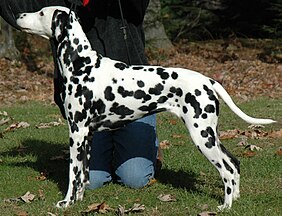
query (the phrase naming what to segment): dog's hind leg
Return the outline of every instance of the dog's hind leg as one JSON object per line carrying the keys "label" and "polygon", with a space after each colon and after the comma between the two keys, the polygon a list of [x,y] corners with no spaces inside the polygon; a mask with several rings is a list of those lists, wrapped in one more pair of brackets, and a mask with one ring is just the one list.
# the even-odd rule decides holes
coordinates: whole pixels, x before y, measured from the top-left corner
{"label": "dog's hind leg", "polygon": [[[218,207],[221,211],[226,208],[230,208],[232,204],[233,197],[239,197],[239,161],[228,152],[220,143],[217,133],[217,116],[214,114],[209,114],[209,117],[205,119],[198,119],[196,123],[191,124],[187,122],[186,124],[190,132],[192,138],[195,144],[199,150],[216,168],[219,172],[224,184],[224,188],[225,196],[223,205]],[[195,119],[190,119],[190,122],[195,122]]]}
{"label": "dog's hind leg", "polygon": [[58,202],[56,206],[62,208],[67,207],[73,203],[78,200],[82,200],[84,195],[85,187],[89,182],[89,170],[90,148],[90,144],[88,144],[89,140],[89,128],[85,127],[74,127],[73,124],[70,128],[70,155],[69,178],[69,184],[67,193],[64,200]]}

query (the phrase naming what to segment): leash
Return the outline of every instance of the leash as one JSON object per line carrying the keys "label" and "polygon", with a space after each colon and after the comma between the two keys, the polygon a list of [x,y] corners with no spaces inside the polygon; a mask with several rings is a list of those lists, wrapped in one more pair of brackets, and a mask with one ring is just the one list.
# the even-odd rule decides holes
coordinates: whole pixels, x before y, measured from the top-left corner
{"label": "leash", "polygon": [[122,7],[121,2],[122,1],[118,0],[119,7],[122,24],[122,27],[120,28],[123,32],[123,36],[126,48],[126,51],[129,65],[131,65],[131,60],[130,58],[128,45],[127,40],[128,36],[127,35],[127,27],[124,19]]}

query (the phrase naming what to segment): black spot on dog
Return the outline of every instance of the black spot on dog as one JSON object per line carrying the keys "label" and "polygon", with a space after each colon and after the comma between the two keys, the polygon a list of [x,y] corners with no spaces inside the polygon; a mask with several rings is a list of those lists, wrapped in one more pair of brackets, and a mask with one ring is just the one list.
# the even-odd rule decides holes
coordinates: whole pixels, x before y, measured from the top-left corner
{"label": "black spot on dog", "polygon": [[99,114],[103,114],[105,111],[106,106],[105,106],[104,102],[100,99],[98,101],[94,101],[93,104],[93,105],[90,110],[90,113],[93,114],[97,113]]}
{"label": "black spot on dog", "polygon": [[208,119],[206,118],[208,117],[206,113],[203,113],[201,117],[204,119]]}
{"label": "black spot on dog", "polygon": [[169,99],[165,96],[162,96],[156,101],[159,103],[164,103]]}
{"label": "black spot on dog", "polygon": [[112,80],[113,84],[116,84],[117,83],[117,79],[113,78]]}
{"label": "black spot on dog", "polygon": [[112,92],[112,88],[113,87],[110,86],[106,87],[106,88],[104,92],[105,98],[105,99],[109,101],[113,101],[115,98],[115,96]]}
{"label": "black spot on dog", "polygon": [[148,105],[149,106],[145,105],[138,108],[138,109],[142,111],[150,112],[156,109],[157,107],[157,103],[155,102],[153,102]]}
{"label": "black spot on dog", "polygon": [[171,87],[170,90],[170,92],[175,94],[180,97],[183,95],[183,92],[181,88],[179,88]]}
{"label": "black spot on dog", "polygon": [[70,81],[74,83],[74,84],[78,84],[79,83],[79,79],[77,77],[73,76],[71,76],[70,79]]}
{"label": "black spot on dog", "polygon": [[231,188],[229,187],[227,187],[227,194],[230,195],[231,193]]}
{"label": "black spot on dog", "polygon": [[86,118],[86,114],[87,114],[85,110],[82,110],[82,112],[76,111],[74,117],[74,122],[77,123],[82,121]]}
{"label": "black spot on dog", "polygon": [[102,55],[98,54],[97,57],[95,65],[95,68],[99,68],[101,64]]}
{"label": "black spot on dog", "polygon": [[223,168],[222,167],[220,163],[216,163],[215,166],[219,168]]}
{"label": "black spot on dog", "polygon": [[223,159],[224,160],[222,160],[224,165],[227,171],[228,170],[232,175],[234,172],[234,171],[227,162]]}
{"label": "black spot on dog", "polygon": [[172,72],[171,76],[172,78],[172,79],[176,80],[178,78],[178,74],[176,72]]}
{"label": "black spot on dog", "polygon": [[79,43],[79,39],[77,38],[76,37],[73,41],[74,44],[78,45]]}
{"label": "black spot on dog", "polygon": [[115,102],[110,109],[110,111],[118,115],[120,115],[121,120],[122,119],[129,115],[133,114],[134,112],[134,111],[123,105],[119,105],[119,104]]}
{"label": "black spot on dog", "polygon": [[140,80],[141,81],[137,81],[137,85],[141,88],[145,86],[144,82]]}
{"label": "black spot on dog", "polygon": [[212,105],[210,104],[208,105],[204,108],[205,112],[210,113],[214,113],[215,111],[215,107]]}
{"label": "black spot on dog", "polygon": [[211,84],[214,85],[215,83],[215,81],[211,79],[210,80]]}
{"label": "black spot on dog", "polygon": [[135,66],[131,68],[134,70],[140,70],[144,68],[145,67],[139,66]]}
{"label": "black spot on dog", "polygon": [[194,95],[193,96],[190,92],[186,94],[185,98],[185,102],[190,104],[194,109],[195,114],[194,117],[195,118],[199,118],[200,114],[201,116],[202,110],[200,107],[200,104],[196,99]]}
{"label": "black spot on dog", "polygon": [[201,91],[197,89],[195,91],[195,95],[198,96],[202,95],[201,94]]}
{"label": "black spot on dog", "polygon": [[119,86],[118,88],[118,92],[121,96],[122,95],[123,98],[130,96],[133,96],[134,92],[132,91],[128,91],[123,88],[125,87]]}
{"label": "black spot on dog", "polygon": [[72,94],[72,90],[73,88],[72,84],[69,84],[68,87],[68,92],[69,90],[68,95],[70,95]]}
{"label": "black spot on dog", "polygon": [[125,70],[123,69],[128,68],[128,65],[124,63],[120,62],[117,63],[116,62],[114,66],[119,69],[121,70]]}
{"label": "black spot on dog", "polygon": [[150,68],[149,67],[148,71],[152,72],[156,70],[154,68]]}
{"label": "black spot on dog", "polygon": [[188,111],[187,107],[185,106],[184,105],[182,109],[184,114],[186,114]]}
{"label": "black spot on dog", "polygon": [[229,152],[227,150],[221,143],[220,145],[220,149],[221,149],[223,153],[229,157],[231,162],[235,167],[237,170],[238,174],[240,174],[240,161]]}
{"label": "black spot on dog", "polygon": [[156,95],[160,95],[162,92],[164,88],[163,85],[159,84],[157,84],[154,88],[150,88],[149,90],[149,94]]}
{"label": "black spot on dog", "polygon": [[207,138],[209,134],[208,133],[206,130],[202,130],[201,132],[201,136],[205,138]]}
{"label": "black spot on dog", "polygon": [[167,72],[166,73],[164,68],[157,68],[157,73],[161,78],[165,80],[169,78],[169,74]]}
{"label": "black spot on dog", "polygon": [[145,102],[149,100],[151,100],[151,96],[148,94],[147,94],[142,90],[136,90],[134,93],[134,98],[139,99],[143,99],[144,101],[142,102]]}
{"label": "black spot on dog", "polygon": [[197,128],[199,127],[197,123],[194,123],[194,127]]}

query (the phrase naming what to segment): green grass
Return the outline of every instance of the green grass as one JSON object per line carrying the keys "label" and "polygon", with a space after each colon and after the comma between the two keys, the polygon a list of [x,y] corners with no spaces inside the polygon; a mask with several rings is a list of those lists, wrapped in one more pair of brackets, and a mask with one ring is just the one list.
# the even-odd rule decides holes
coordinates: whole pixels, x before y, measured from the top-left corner
{"label": "green grass", "polygon": [[[0,107],[0,111],[6,111],[14,119],[7,124],[0,126],[0,133],[4,131],[11,123],[23,121],[28,122],[31,126],[25,129],[21,128],[14,131],[5,133],[3,138],[0,138],[0,207],[1,215],[17,215],[26,212],[30,215],[45,215],[49,212],[58,215],[81,215],[81,211],[86,210],[88,205],[104,201],[112,208],[116,208],[120,205],[130,208],[136,202],[143,204],[147,207],[140,215],[196,215],[203,211],[216,211],[216,206],[221,204],[223,197],[222,183],[218,174],[214,167],[200,154],[191,141],[183,124],[174,115],[166,114],[158,114],[158,132],[159,140],[169,140],[172,145],[169,149],[164,150],[163,168],[158,178],[158,182],[149,187],[136,190],[112,183],[102,188],[92,191],[86,191],[84,200],[65,210],[61,210],[54,207],[56,202],[63,198],[67,188],[68,172],[68,160],[49,160],[53,157],[63,155],[63,151],[68,149],[68,131],[66,125],[44,129],[36,129],[36,125],[43,122],[57,121],[60,116],[58,109],[54,106],[36,102],[29,102],[22,104],[16,104],[11,107]],[[276,155],[277,150],[281,147],[282,139],[278,138],[248,139],[248,143],[262,147],[263,151],[258,152],[254,157],[247,157],[241,156],[245,149],[236,145],[241,139],[222,140],[227,149],[241,160],[241,197],[238,201],[234,202],[231,210],[218,215],[282,215],[282,181],[281,167],[282,157]],[[280,122],[276,124],[268,126],[263,130],[269,131],[282,128],[282,100],[261,99],[240,104],[240,107],[250,115],[261,117],[272,117]],[[244,130],[249,126],[232,113],[226,106],[222,104],[219,129],[223,130],[239,128]],[[37,195],[34,201],[30,203],[6,203],[3,199],[19,197],[28,191]],[[161,194],[172,194],[177,198],[177,202],[161,202],[156,197]],[[43,181],[38,179],[41,172],[48,172],[47,179]],[[38,198],[39,190],[42,190],[45,196],[44,200]],[[173,138],[173,135],[184,135],[179,138]],[[108,215],[115,215],[115,213],[108,213]],[[208,208],[202,211],[203,206]]]}

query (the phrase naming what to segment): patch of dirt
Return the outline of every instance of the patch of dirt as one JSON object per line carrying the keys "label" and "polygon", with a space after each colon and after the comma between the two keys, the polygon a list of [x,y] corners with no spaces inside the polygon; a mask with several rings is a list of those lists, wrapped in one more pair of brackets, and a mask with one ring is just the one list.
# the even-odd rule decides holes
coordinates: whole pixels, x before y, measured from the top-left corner
{"label": "patch of dirt", "polygon": [[[243,100],[261,96],[273,98],[281,97],[282,93],[282,59],[281,55],[282,45],[270,40],[255,40],[247,39],[243,40],[236,39],[227,41],[222,40],[201,42],[194,43],[185,41],[175,44],[175,49],[171,51],[162,51],[154,52],[148,51],[149,60],[152,65],[159,65],[173,67],[183,67],[198,71],[213,78],[221,83],[231,95]],[[0,104],[12,104],[16,101],[37,100],[45,101],[53,103],[53,62],[47,40],[36,37],[29,36],[20,50],[22,55],[21,61],[12,61],[5,59],[0,59]],[[276,53],[266,51],[264,49],[271,50],[275,46]]]}

